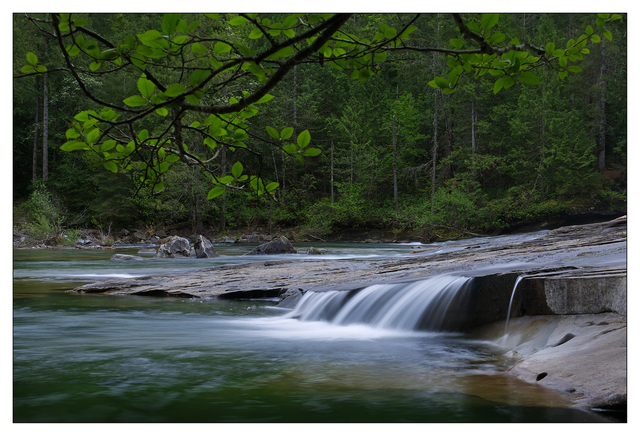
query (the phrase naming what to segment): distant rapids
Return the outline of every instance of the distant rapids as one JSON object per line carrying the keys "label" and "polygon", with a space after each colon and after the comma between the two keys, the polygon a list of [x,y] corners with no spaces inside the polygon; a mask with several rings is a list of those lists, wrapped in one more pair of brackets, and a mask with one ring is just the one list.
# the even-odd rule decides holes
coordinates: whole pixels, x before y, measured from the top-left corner
{"label": "distant rapids", "polygon": [[444,275],[410,283],[388,284],[378,284],[351,291],[339,291],[307,292],[293,310],[287,317],[297,318],[302,321],[323,321],[338,325],[363,324],[385,329],[400,330],[417,330],[438,331],[455,329],[456,321],[456,314],[460,312],[459,308],[464,304],[464,295],[472,282],[471,278]]}

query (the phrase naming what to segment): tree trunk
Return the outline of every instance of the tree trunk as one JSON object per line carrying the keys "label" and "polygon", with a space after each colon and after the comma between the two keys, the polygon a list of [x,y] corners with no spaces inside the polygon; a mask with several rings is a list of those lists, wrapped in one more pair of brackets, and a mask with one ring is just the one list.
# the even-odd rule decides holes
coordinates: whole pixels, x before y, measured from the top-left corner
{"label": "tree trunk", "polygon": [[600,94],[598,112],[599,124],[598,147],[599,154],[598,159],[598,171],[606,171],[606,165],[605,155],[606,145],[606,124],[605,101],[605,68],[606,70],[605,60],[604,41],[601,45],[601,53],[602,55],[599,82],[599,86]]}
{"label": "tree trunk", "polygon": [[475,177],[475,156],[477,148],[476,135],[477,111],[475,96],[471,102],[471,142],[472,164],[472,177]]}
{"label": "tree trunk", "polygon": [[434,121],[433,119],[434,132],[432,154],[432,181],[431,196],[432,200],[431,205],[431,212],[434,213],[434,203],[436,184],[436,170],[438,139],[438,92],[437,89],[434,93]]}
{"label": "tree trunk", "polygon": [[[49,91],[48,88],[48,73],[44,73],[43,78],[43,161],[42,178],[45,183],[48,179],[48,125],[49,119],[48,96]],[[44,51],[45,57],[45,61],[47,58],[47,50],[48,46],[46,38],[45,41],[45,47]]]}
{"label": "tree trunk", "polygon": [[[36,99],[35,127],[33,150],[32,165],[32,182],[34,186],[37,180],[38,168],[37,158],[38,152],[39,126],[40,121],[39,118],[39,109],[41,101],[40,96],[37,94]],[[39,89],[39,80],[36,80],[36,88]]]}
{"label": "tree trunk", "polygon": [[331,201],[331,210],[333,214],[334,200],[334,151],[333,136],[331,139],[331,170],[330,179]]}
{"label": "tree trunk", "polygon": [[[220,231],[223,232],[226,230],[226,192],[221,195],[221,203],[220,226]],[[226,171],[226,147],[222,144],[220,152],[220,158],[221,162],[220,167],[220,171],[221,177],[225,175]]]}
{"label": "tree trunk", "polygon": [[396,136],[396,116],[394,113],[393,118],[393,131],[392,135],[393,143],[392,141],[393,153],[393,171],[394,193],[394,208],[397,215],[398,211],[398,195],[397,172],[397,159]]}

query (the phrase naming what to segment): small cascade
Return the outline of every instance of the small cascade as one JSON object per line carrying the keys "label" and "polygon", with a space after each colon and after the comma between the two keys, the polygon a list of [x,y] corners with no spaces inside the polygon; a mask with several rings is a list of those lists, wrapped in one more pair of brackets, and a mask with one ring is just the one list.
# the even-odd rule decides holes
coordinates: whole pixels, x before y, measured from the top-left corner
{"label": "small cascade", "polygon": [[505,329],[504,335],[506,336],[508,333],[508,327],[510,315],[514,298],[518,285],[520,282],[524,277],[525,276],[518,276],[514,285],[509,304],[507,316],[506,320]]}
{"label": "small cascade", "polygon": [[462,308],[465,302],[464,292],[472,280],[471,278],[450,276],[436,276],[428,279],[410,283],[388,284],[379,284],[352,291],[341,291],[307,292],[292,312],[286,317],[295,317],[303,321],[324,321],[339,325],[364,324],[380,328],[398,330],[430,330],[434,331],[454,329],[464,316]]}

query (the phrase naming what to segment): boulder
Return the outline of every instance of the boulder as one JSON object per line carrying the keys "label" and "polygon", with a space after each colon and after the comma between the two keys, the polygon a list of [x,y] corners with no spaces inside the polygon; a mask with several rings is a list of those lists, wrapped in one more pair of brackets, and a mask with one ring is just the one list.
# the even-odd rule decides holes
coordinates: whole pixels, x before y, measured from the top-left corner
{"label": "boulder", "polygon": [[138,256],[122,254],[114,254],[111,258],[111,260],[124,261],[138,261],[143,260],[145,259],[139,256]]}
{"label": "boulder", "polygon": [[166,230],[160,229],[155,232],[155,235],[160,238],[165,238],[167,235],[165,231]]}
{"label": "boulder", "polygon": [[277,307],[282,308],[286,308],[293,309],[301,299],[303,295],[303,293],[300,288],[294,287],[287,289],[280,297],[280,301],[277,305]]}
{"label": "boulder", "polygon": [[126,229],[122,229],[120,233],[120,235],[124,237],[125,236],[129,236],[130,234],[130,232]]}
{"label": "boulder", "polygon": [[236,242],[236,239],[231,237],[225,236],[226,237],[222,237],[217,240],[218,243],[232,244]]}
{"label": "boulder", "polygon": [[145,240],[147,239],[147,235],[144,233],[140,231],[136,231],[133,236],[134,240]]}
{"label": "boulder", "polygon": [[189,257],[190,247],[189,241],[187,239],[177,236],[172,236],[169,240],[160,246],[157,253],[155,257],[160,258],[168,258],[185,257]]}
{"label": "boulder", "polygon": [[197,258],[211,258],[220,256],[215,250],[211,242],[207,238],[202,235],[199,235],[196,240],[194,244],[195,253]]}
{"label": "boulder", "polygon": [[286,237],[282,236],[279,239],[260,245],[255,248],[250,252],[244,255],[265,255],[278,254],[297,253],[297,251],[292,245]]}
{"label": "boulder", "polygon": [[300,254],[315,255],[322,255],[327,253],[327,250],[322,248],[318,248],[310,247],[305,251],[304,250],[299,252]]}

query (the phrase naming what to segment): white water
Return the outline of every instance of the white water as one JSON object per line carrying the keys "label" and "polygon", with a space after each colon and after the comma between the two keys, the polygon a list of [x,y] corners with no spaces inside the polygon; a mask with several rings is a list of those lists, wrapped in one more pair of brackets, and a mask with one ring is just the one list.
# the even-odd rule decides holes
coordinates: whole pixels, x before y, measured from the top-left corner
{"label": "white water", "polygon": [[514,285],[514,286],[510,299],[506,321],[505,326],[505,330],[504,335],[506,336],[508,333],[508,327],[510,315],[512,307],[513,300],[519,283],[525,277],[523,276],[518,276]]}
{"label": "white water", "polygon": [[437,331],[442,329],[449,311],[456,309],[454,301],[458,294],[465,289],[471,278],[442,275],[411,283],[372,285],[358,291],[343,291],[307,292],[291,313],[285,316],[292,318],[298,318],[302,321],[324,321],[336,325],[357,325],[362,324],[381,329],[409,331],[416,330],[426,330]]}

